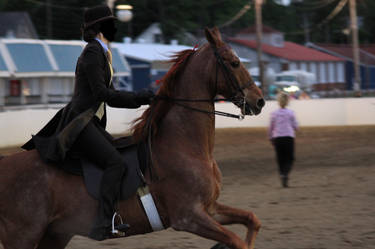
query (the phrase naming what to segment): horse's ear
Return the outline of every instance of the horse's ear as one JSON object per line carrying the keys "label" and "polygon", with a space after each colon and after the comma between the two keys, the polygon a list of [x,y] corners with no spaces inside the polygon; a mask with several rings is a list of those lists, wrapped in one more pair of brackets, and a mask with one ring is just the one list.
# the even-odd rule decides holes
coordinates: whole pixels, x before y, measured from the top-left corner
{"label": "horse's ear", "polygon": [[212,30],[216,36],[219,41],[222,42],[221,34],[217,26],[214,26],[212,29]]}
{"label": "horse's ear", "polygon": [[206,27],[205,30],[205,35],[208,42],[215,47],[220,47],[221,42],[222,44],[221,37],[220,33],[217,27],[210,29]]}

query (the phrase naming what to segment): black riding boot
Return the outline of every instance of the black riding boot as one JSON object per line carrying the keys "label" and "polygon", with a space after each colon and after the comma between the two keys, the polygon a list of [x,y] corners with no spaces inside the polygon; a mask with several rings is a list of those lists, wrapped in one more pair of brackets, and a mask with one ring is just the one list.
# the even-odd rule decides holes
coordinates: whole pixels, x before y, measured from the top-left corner
{"label": "black riding boot", "polygon": [[98,214],[92,230],[89,235],[90,238],[97,240],[102,240],[113,237],[113,234],[111,233],[112,225],[112,218],[114,214],[115,210],[114,206],[117,199],[119,197],[121,185],[121,181],[123,177],[126,173],[126,165],[116,165],[118,166],[113,166],[105,170],[103,176],[101,183],[101,195],[99,201]]}

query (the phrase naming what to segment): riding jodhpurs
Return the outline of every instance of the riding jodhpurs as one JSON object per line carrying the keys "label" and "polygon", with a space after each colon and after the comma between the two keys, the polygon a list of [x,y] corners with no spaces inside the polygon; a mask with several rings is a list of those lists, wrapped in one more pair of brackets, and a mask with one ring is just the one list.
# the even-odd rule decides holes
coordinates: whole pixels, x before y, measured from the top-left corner
{"label": "riding jodhpurs", "polygon": [[100,127],[98,118],[94,117],[79,135],[73,149],[81,153],[88,159],[96,163],[100,167],[104,169],[104,172],[100,188],[100,194],[98,213],[97,219],[94,225],[94,228],[108,228],[111,224],[111,219],[114,212],[114,205],[117,198],[119,197],[122,179],[126,173],[126,163],[120,154],[112,144],[106,137],[104,133],[104,128]]}
{"label": "riding jodhpurs", "polygon": [[294,159],[294,138],[292,137],[278,137],[274,139],[274,143],[279,170],[280,175],[283,176],[287,177],[290,172],[291,171]]}

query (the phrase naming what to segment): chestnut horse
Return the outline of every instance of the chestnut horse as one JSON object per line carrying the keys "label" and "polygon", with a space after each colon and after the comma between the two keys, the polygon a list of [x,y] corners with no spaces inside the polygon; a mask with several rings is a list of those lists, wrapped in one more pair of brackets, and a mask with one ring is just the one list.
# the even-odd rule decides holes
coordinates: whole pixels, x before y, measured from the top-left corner
{"label": "chestnut horse", "polygon": [[[150,135],[152,139],[152,150],[153,172],[157,177],[151,178],[149,173],[145,176],[163,224],[165,228],[170,227],[178,231],[186,231],[224,244],[231,248],[238,249],[254,248],[254,241],[261,224],[252,212],[229,207],[218,203],[221,181],[221,173],[213,156],[215,128],[214,99],[217,94],[229,99],[242,110],[244,115],[259,114],[265,103],[260,89],[256,87],[249,74],[230,47],[223,42],[217,28],[205,30],[208,43],[198,49],[185,50],[175,55],[171,61],[175,62],[165,77],[154,101],[134,126],[134,136],[140,140]],[[74,235],[87,236],[94,221],[97,210],[97,201],[90,197],[84,185],[82,177],[69,174],[52,165],[45,164],[40,158],[37,151],[22,152],[2,158],[0,162],[0,239],[5,249],[64,249]],[[152,232],[151,226],[137,196],[133,195],[130,199],[118,202],[118,211],[130,227],[126,236]],[[247,234],[244,240],[222,226],[227,224],[244,224],[247,228]]]}

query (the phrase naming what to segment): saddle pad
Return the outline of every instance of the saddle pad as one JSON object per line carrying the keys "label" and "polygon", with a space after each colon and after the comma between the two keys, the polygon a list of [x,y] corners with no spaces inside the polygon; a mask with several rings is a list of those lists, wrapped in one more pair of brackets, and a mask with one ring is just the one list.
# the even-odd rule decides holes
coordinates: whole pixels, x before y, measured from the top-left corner
{"label": "saddle pad", "polygon": [[[143,175],[140,169],[140,165],[138,155],[137,145],[131,145],[121,150],[120,152],[124,159],[127,165],[127,174],[123,178],[121,186],[121,194],[120,199],[123,200],[128,198],[135,194],[139,187],[145,185]],[[99,167],[93,163],[85,159],[81,159],[83,173],[85,184],[89,194],[95,199],[99,199],[100,193],[100,185],[104,170]]]}

